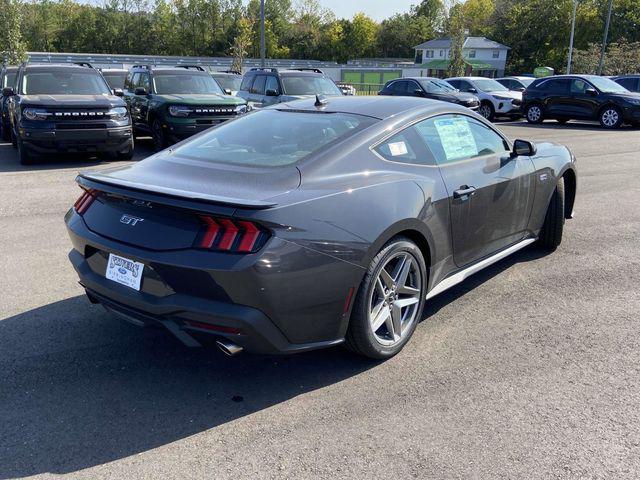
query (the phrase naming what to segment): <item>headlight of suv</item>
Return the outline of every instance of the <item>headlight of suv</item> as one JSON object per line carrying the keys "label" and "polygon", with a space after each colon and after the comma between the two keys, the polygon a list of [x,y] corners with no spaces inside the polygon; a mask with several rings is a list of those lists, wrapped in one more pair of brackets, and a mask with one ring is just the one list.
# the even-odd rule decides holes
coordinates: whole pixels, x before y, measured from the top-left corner
{"label": "headlight of suv", "polygon": [[240,114],[247,113],[250,109],[247,104],[243,105],[240,105],[236,106],[234,110],[236,114]]}
{"label": "headlight of suv", "polygon": [[169,110],[170,115],[178,117],[187,117],[192,112],[191,108],[190,108],[186,106],[175,105],[171,105],[168,110]]}
{"label": "headlight of suv", "polygon": [[22,114],[29,120],[35,121],[38,120],[46,120],[48,116],[48,111],[47,113],[45,109],[33,108],[28,107],[23,110]]}
{"label": "headlight of suv", "polygon": [[110,109],[106,114],[116,120],[123,120],[127,119],[127,111],[126,107],[117,107]]}

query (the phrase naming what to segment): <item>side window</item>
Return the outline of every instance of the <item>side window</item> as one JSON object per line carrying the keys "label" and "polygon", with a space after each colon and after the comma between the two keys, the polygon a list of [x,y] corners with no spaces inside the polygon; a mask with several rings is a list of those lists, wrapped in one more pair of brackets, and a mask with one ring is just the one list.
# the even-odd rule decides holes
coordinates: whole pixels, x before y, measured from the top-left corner
{"label": "side window", "polygon": [[572,80],[571,81],[570,88],[570,92],[576,94],[584,94],[587,88],[591,87],[588,83],[583,80],[579,79],[574,79]]}
{"label": "side window", "polygon": [[422,121],[415,126],[420,135],[431,151],[437,162],[441,165],[493,154],[501,154],[507,151],[507,144],[500,135],[484,124],[464,115],[443,115]]}
{"label": "side window", "polygon": [[243,78],[240,88],[240,90],[245,91],[250,91],[255,76],[251,75],[245,75]]}
{"label": "side window", "polygon": [[460,81],[458,80],[448,80],[447,82],[455,88],[458,89],[460,89]]}
{"label": "side window", "polygon": [[380,156],[389,161],[401,163],[420,165],[436,165],[432,155],[425,147],[415,126],[411,126],[394,135],[378,145],[374,149]]}
{"label": "side window", "polygon": [[265,92],[268,90],[273,90],[280,94],[280,89],[279,87],[277,78],[274,76],[266,76]]}
{"label": "side window", "polygon": [[469,82],[465,81],[459,81],[459,90],[463,92],[468,92],[469,90],[469,89],[473,88],[471,84]]}
{"label": "side window", "polygon": [[416,89],[417,90],[423,90],[422,88],[417,82],[413,81],[408,81],[407,84],[407,93],[411,94],[411,95],[415,94]]}
{"label": "side window", "polygon": [[391,84],[390,89],[395,93],[399,93],[404,94],[406,91],[406,82],[404,81],[396,81]]}
{"label": "side window", "polygon": [[549,80],[544,82],[540,85],[540,89],[551,94],[562,94],[566,93],[568,86],[568,80],[558,79],[554,80]]}
{"label": "side window", "polygon": [[264,75],[258,75],[256,78],[250,91],[251,93],[256,94],[264,95],[265,90],[265,86],[266,76]]}
{"label": "side window", "polygon": [[140,73],[132,73],[134,74],[130,74],[130,76],[128,80],[128,89],[130,92],[134,92],[138,84],[140,76]]}
{"label": "side window", "polygon": [[149,74],[145,73],[140,75],[140,77],[139,86],[143,88],[149,93],[151,92],[149,76]]}
{"label": "side window", "polygon": [[634,78],[622,78],[617,80],[616,81],[616,82],[625,88],[631,91],[637,91],[637,85],[638,79]]}

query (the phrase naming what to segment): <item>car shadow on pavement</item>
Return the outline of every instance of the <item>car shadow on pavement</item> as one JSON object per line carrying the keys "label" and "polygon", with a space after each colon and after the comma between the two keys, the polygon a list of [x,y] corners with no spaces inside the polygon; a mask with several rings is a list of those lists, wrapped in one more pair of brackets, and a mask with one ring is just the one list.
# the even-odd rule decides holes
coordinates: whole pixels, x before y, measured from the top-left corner
{"label": "car shadow on pavement", "polygon": [[233,358],[226,357],[215,348],[187,349],[161,329],[141,329],[112,318],[100,306],[90,305],[85,296],[77,296],[18,314],[0,321],[0,480],[46,473],[66,474],[134,455],[207,430],[306,393],[344,380],[376,366],[377,362],[358,357],[339,348],[284,357],[243,355]]}
{"label": "car shadow on pavement", "polygon": [[[85,154],[49,155],[38,157],[33,165],[21,165],[19,161],[16,149],[13,148],[10,142],[0,141],[0,173],[5,172],[39,171],[72,168],[80,170],[91,167],[101,165],[109,165],[110,163],[119,162],[119,160],[107,158],[102,158]],[[136,140],[134,161],[141,160],[154,153],[153,144],[151,138],[145,138]]]}

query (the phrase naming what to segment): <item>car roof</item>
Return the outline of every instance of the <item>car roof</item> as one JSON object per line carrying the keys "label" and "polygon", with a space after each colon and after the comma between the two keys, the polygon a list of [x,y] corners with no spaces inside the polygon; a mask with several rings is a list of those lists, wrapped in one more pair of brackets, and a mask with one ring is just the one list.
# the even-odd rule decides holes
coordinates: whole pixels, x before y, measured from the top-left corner
{"label": "car roof", "polygon": [[113,68],[103,68],[99,70],[102,72],[122,72],[127,73],[128,71],[127,69]]}
{"label": "car roof", "polygon": [[467,77],[451,77],[443,79],[446,81],[449,80],[496,80],[491,78],[485,77],[473,76],[469,76]]}
{"label": "car roof", "polygon": [[54,69],[58,70],[63,69],[70,69],[86,71],[93,71],[98,72],[94,68],[75,64],[65,63],[44,63],[42,64],[26,64],[25,67],[26,70],[41,70]]}
{"label": "car roof", "polygon": [[[328,97],[325,104],[320,107],[316,106],[316,99],[312,98],[277,104],[266,108],[281,110],[291,110],[330,113],[345,113],[373,117],[381,120],[422,107],[427,112],[431,110],[435,111],[442,109],[443,102],[418,97],[402,96],[340,96],[338,97]],[[465,111],[468,109],[451,104],[446,104],[453,111],[461,110]]]}
{"label": "car roof", "polygon": [[438,80],[445,81],[444,79],[440,79],[436,77],[425,76],[421,77],[416,76],[414,77],[404,77],[391,80],[391,81],[398,80],[406,80],[406,79],[419,81],[422,80]]}
{"label": "car roof", "polygon": [[518,80],[534,80],[536,79],[532,77],[520,76],[504,76],[506,77],[495,78],[495,80],[515,79]]}
{"label": "car roof", "polygon": [[640,76],[640,74],[625,74],[623,75],[619,75],[611,77],[611,79],[616,79],[627,78],[639,78]]}

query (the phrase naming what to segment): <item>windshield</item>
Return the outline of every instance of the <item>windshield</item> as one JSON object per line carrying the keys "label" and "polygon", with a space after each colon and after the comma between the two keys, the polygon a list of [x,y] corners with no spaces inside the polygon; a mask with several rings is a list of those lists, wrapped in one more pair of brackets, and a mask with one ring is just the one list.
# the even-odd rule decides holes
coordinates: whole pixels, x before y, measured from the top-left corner
{"label": "windshield", "polygon": [[615,82],[607,78],[603,77],[597,77],[587,77],[588,80],[600,91],[604,93],[625,93],[629,92],[626,88]]}
{"label": "windshield", "polygon": [[242,81],[242,76],[233,75],[223,76],[215,76],[213,77],[217,82],[222,89],[227,89],[232,91],[236,91],[240,90],[240,86]]}
{"label": "windshield", "polygon": [[424,89],[429,93],[446,93],[455,92],[455,88],[445,81],[441,80],[432,79],[426,80],[420,81]]}
{"label": "windshield", "polygon": [[261,167],[273,167],[289,165],[298,162],[311,154],[348,137],[374,123],[375,119],[357,115],[338,113],[309,113],[285,111],[271,109],[256,111],[223,124],[173,150],[178,154],[188,158],[209,162]]}
{"label": "windshield", "polygon": [[3,80],[2,88],[8,87],[9,86],[13,87],[15,83],[16,76],[16,72],[7,72],[4,77]]}
{"label": "windshield", "polygon": [[153,78],[154,88],[155,93],[160,94],[224,94],[220,87],[212,77],[208,74],[182,74],[156,73]]}
{"label": "windshield", "polygon": [[324,77],[308,75],[295,76],[287,75],[281,78],[283,85],[285,95],[342,95],[342,93],[332,80]]}
{"label": "windshield", "polygon": [[504,91],[508,91],[508,89],[496,81],[491,79],[480,79],[472,81],[478,90],[487,92]]}
{"label": "windshield", "polygon": [[526,87],[527,87],[536,79],[534,78],[518,78],[517,81],[518,81]]}
{"label": "windshield", "polygon": [[21,89],[21,93],[27,95],[90,95],[111,94],[110,90],[101,75],[95,71],[88,69],[85,71],[48,71],[28,72],[23,76]]}
{"label": "windshield", "polygon": [[111,88],[114,89],[118,88],[120,89],[124,89],[126,77],[127,77],[127,72],[103,72],[103,76]]}

